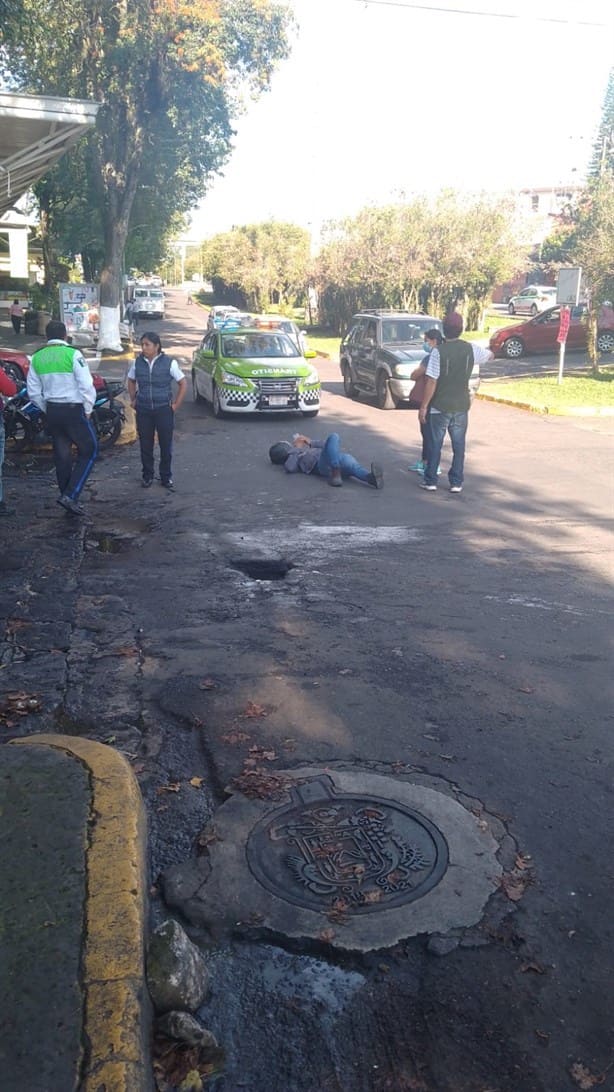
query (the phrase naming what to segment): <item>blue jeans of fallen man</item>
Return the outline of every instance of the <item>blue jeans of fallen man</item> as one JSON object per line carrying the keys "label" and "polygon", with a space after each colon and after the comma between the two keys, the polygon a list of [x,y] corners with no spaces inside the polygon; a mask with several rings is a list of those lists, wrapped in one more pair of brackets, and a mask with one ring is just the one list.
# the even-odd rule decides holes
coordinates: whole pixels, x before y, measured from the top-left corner
{"label": "blue jeans of fallen man", "polygon": [[333,433],[328,436],[326,440],[315,469],[320,476],[329,477],[332,469],[339,468],[343,478],[354,477],[362,481],[368,481],[371,472],[366,469],[350,454],[341,451],[339,434]]}
{"label": "blue jeans of fallen man", "polygon": [[427,419],[429,431],[429,447],[428,464],[424,474],[424,480],[426,484],[437,485],[437,469],[439,465],[443,443],[447,432],[451,439],[453,454],[452,464],[449,471],[448,476],[450,486],[462,486],[464,478],[464,465],[466,436],[468,424],[468,412],[452,413],[439,413],[431,410]]}

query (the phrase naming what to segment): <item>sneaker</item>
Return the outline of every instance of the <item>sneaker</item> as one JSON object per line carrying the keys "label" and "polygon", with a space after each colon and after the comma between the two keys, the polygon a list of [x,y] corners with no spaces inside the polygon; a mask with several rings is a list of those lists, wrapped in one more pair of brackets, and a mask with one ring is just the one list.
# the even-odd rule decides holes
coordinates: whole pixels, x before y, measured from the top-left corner
{"label": "sneaker", "polygon": [[383,489],[384,482],[383,481],[383,470],[380,464],[376,463],[371,463],[371,471],[368,479],[368,483],[377,489]]}
{"label": "sneaker", "polygon": [[414,471],[420,473],[424,473],[424,471],[426,464],[421,458],[407,468],[410,471]]}
{"label": "sneaker", "polygon": [[461,493],[463,488],[462,485],[453,485],[451,486],[450,487],[450,492],[453,493]]}
{"label": "sneaker", "polygon": [[437,486],[433,484],[430,484],[424,481],[419,482],[419,487],[425,490],[430,491],[437,491]]}
{"label": "sneaker", "polygon": [[86,514],[84,509],[76,500],[65,494],[58,498],[57,503],[66,509],[66,511],[73,515],[80,516]]}
{"label": "sneaker", "polygon": [[142,484],[143,488],[148,488],[152,486],[153,482],[153,478],[145,478],[145,476],[142,480]]}
{"label": "sneaker", "polygon": [[342,482],[342,477],[340,467],[336,467],[331,469],[330,474],[329,484],[334,487],[341,487],[343,483]]}
{"label": "sneaker", "polygon": [[170,480],[161,482],[162,486],[168,490],[169,491],[174,491],[174,484],[171,478]]}

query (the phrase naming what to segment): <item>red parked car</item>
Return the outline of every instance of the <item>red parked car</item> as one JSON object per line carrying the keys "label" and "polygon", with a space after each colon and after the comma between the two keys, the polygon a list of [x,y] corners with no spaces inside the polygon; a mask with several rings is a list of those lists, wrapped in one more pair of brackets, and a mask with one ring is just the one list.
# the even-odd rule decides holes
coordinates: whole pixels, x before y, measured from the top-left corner
{"label": "red parked car", "polygon": [[0,347],[0,365],[15,383],[19,385],[25,382],[30,363],[30,359],[28,355],[24,353]]}
{"label": "red parked car", "polygon": [[[490,339],[489,346],[495,356],[517,359],[526,354],[531,353],[557,352],[559,348],[557,338],[560,320],[560,306],[550,308],[526,322],[498,329]],[[587,308],[583,304],[573,308],[566,343],[567,349],[582,349],[586,347],[587,339]],[[603,307],[600,313],[600,323],[597,339],[597,347],[600,352],[614,352],[614,321],[606,315]]]}

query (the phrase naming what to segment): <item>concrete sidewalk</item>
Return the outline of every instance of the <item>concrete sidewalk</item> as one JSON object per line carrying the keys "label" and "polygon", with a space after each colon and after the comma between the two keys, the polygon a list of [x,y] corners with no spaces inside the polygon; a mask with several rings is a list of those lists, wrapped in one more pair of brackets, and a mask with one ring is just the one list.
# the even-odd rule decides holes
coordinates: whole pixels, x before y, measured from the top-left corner
{"label": "concrete sidewalk", "polygon": [[0,1089],[34,1092],[143,1092],[150,1088],[147,1034],[149,1018],[143,956],[146,895],[145,866],[146,824],[140,793],[129,764],[116,750],[95,742],[62,735],[34,735],[1,746],[0,781],[0,977]]}

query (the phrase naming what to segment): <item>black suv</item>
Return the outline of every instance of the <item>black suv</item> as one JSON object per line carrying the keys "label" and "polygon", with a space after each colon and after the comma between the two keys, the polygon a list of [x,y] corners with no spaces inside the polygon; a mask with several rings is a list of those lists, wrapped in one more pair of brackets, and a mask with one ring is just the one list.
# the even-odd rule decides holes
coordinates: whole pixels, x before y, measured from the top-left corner
{"label": "black suv", "polygon": [[404,403],[418,405],[422,395],[422,385],[418,388],[419,399],[411,399],[415,384],[410,375],[425,356],[424,336],[427,331],[434,328],[442,331],[442,320],[427,315],[377,309],[364,311],[353,317],[349,329],[340,346],[340,366],[346,396],[356,398],[360,393],[375,394],[378,406],[382,409],[393,409]]}

